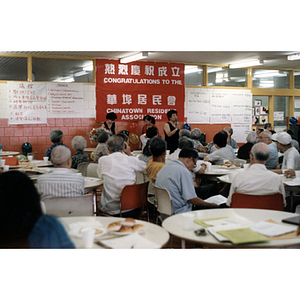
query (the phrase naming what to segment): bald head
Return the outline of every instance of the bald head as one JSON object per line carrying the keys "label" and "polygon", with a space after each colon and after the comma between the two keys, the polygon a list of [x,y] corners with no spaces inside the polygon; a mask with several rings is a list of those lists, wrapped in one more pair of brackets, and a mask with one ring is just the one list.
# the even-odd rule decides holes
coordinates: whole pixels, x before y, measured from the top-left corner
{"label": "bald head", "polygon": [[57,146],[52,150],[51,155],[51,162],[53,163],[54,167],[63,168],[70,168],[71,166],[71,152],[68,147],[62,146]]}
{"label": "bald head", "polygon": [[259,142],[252,147],[251,152],[253,156],[253,162],[251,159],[251,163],[255,163],[255,162],[264,164],[268,161],[270,154],[270,149],[268,145],[264,143],[260,142]]}

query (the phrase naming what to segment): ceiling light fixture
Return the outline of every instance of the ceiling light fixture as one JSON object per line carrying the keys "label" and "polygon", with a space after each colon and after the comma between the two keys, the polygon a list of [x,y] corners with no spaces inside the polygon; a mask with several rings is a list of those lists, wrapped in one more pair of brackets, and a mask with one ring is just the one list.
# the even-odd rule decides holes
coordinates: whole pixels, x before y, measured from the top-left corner
{"label": "ceiling light fixture", "polygon": [[295,55],[291,55],[287,56],[287,60],[300,60],[300,54],[293,54]]}
{"label": "ceiling light fixture", "polygon": [[262,60],[253,60],[251,61],[243,62],[231,64],[230,63],[229,68],[233,69],[236,68],[240,68],[253,66],[262,65],[264,64],[264,61]]}
{"label": "ceiling light fixture", "polygon": [[136,54],[120,59],[120,62],[125,64],[128,63],[138,60],[140,60],[148,57],[148,52],[141,52]]}

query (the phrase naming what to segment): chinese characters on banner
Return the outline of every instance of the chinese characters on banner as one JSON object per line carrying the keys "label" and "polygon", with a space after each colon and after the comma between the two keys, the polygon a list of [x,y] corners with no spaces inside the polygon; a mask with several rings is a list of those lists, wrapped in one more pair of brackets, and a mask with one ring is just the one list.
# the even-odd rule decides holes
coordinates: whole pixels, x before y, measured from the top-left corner
{"label": "chinese characters on banner", "polygon": [[110,60],[98,59],[96,62],[97,69],[96,76],[96,122],[103,122],[107,113],[112,112],[116,112],[119,121],[136,121],[143,120],[143,117],[148,114],[154,117],[158,121],[167,121],[166,113],[173,108],[178,111],[178,121],[184,121],[184,98],[185,94],[184,79],[184,64],[156,62],[143,62],[137,61],[126,64],[122,64],[117,60]]}
{"label": "chinese characters on banner", "polygon": [[48,107],[48,111],[52,113],[59,114],[64,113],[62,114],[71,113],[80,113],[83,109],[83,84],[55,83],[48,83],[47,85]]}
{"label": "chinese characters on banner", "polygon": [[42,124],[47,123],[47,96],[46,83],[40,83],[18,82],[8,82],[7,84],[8,94],[9,124]]}

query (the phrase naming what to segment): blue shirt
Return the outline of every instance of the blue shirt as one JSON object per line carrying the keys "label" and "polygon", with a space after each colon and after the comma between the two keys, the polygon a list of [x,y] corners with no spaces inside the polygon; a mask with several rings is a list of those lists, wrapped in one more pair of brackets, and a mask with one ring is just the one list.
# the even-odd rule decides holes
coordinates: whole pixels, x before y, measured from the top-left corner
{"label": "blue shirt", "polygon": [[38,220],[35,224],[28,238],[28,243],[29,241],[30,248],[48,249],[52,248],[53,249],[74,249],[75,247],[73,243],[70,239],[63,226],[55,216],[43,215]]}
{"label": "blue shirt", "polygon": [[192,204],[188,200],[192,199],[197,197],[194,187],[192,176],[190,172],[182,162],[178,160],[174,160],[174,161],[166,165],[159,171],[157,175],[155,184],[157,187],[164,188],[168,190],[170,194],[172,202],[173,214],[191,211],[192,209]]}
{"label": "blue shirt", "polygon": [[270,158],[266,163],[266,168],[269,169],[275,169],[278,164],[278,152],[276,144],[272,142],[273,143],[268,144],[268,145],[270,149]]}

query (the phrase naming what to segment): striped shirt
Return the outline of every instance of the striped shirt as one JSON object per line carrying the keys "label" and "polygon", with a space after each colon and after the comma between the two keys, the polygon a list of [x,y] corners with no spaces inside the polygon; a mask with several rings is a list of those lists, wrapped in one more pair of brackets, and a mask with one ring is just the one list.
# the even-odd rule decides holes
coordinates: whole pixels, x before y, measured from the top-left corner
{"label": "striped shirt", "polygon": [[84,194],[84,178],[81,174],[73,173],[70,169],[64,168],[53,168],[53,171],[47,174],[41,175],[38,177],[37,184],[37,188],[40,194],[41,194],[41,198],[48,197],[73,197],[80,196]]}

